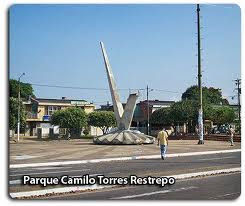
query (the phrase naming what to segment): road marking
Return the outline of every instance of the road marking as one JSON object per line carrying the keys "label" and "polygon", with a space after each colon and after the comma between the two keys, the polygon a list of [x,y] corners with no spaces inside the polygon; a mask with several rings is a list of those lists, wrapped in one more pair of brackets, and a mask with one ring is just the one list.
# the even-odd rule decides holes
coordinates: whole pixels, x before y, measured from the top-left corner
{"label": "road marking", "polygon": [[21,184],[21,181],[22,180],[19,179],[10,181],[9,182],[10,185],[14,185]]}
{"label": "road marking", "polygon": [[147,193],[139,194],[137,195],[125,196],[113,198],[110,198],[115,200],[124,199],[130,199],[139,197],[148,196],[149,196],[157,194],[165,193],[176,192],[188,190],[195,189],[199,188],[197,187],[192,186],[190,187],[185,188],[185,187],[177,189],[172,189],[168,190],[158,191]]}
{"label": "road marking", "polygon": [[233,158],[237,158],[234,156],[228,156],[230,157],[224,157],[214,158],[200,159],[197,160],[213,160],[224,159]]}
{"label": "road marking", "polygon": [[36,158],[41,156],[37,156],[25,155],[19,155],[15,156],[10,156],[11,159],[19,160],[23,160],[35,158]]}
{"label": "road marking", "polygon": [[94,184],[96,185],[82,186],[64,187],[61,188],[47,189],[35,191],[30,191],[22,192],[10,193],[10,195],[12,198],[25,197],[38,196],[42,195],[63,193],[70,192],[74,192],[87,190],[100,189],[112,187],[114,186],[104,186],[98,185]]}
{"label": "road marking", "polygon": [[20,169],[12,171],[10,172],[18,173],[19,172],[23,172],[21,173],[26,172],[24,173],[32,172],[38,170],[51,170],[64,169],[68,169],[73,167],[41,167],[39,168],[29,168],[26,170]]}
{"label": "road marking", "polygon": [[114,174],[119,174],[121,172],[112,172],[107,174],[111,175]]}
{"label": "road marking", "polygon": [[[102,174],[89,174],[90,177],[98,176],[99,175],[104,175]],[[70,176],[73,177],[83,177],[81,176]]]}
{"label": "road marking", "polygon": [[84,169],[80,170],[73,170],[59,171],[51,171],[43,172],[35,173],[31,173],[17,174],[12,174],[8,176],[15,176],[28,175],[32,175],[45,174],[56,173],[71,172],[75,172],[80,171],[80,172],[84,171],[88,171],[91,169]]}
{"label": "road marking", "polygon": [[208,198],[211,199],[217,199],[223,197],[234,195],[238,194],[242,194],[239,192],[235,192],[237,193],[230,193],[222,195],[219,195],[214,197]]}
{"label": "road marking", "polygon": [[[18,180],[13,180],[9,181],[10,186],[11,185],[14,185],[21,184],[21,179],[16,179]],[[102,174],[91,174],[93,175],[88,175],[91,177],[100,175],[104,175]],[[69,176],[72,177],[83,177],[81,176]]]}
{"label": "road marking", "polygon": [[39,168],[31,168],[31,170],[48,170],[61,169],[68,169],[73,167],[41,167]]}
{"label": "road marking", "polygon": [[[13,180],[9,181],[9,184],[12,185],[16,185],[21,184],[21,179],[16,179],[18,180]],[[98,176],[99,175],[104,175],[102,174],[89,174],[90,177]],[[121,173],[119,172],[111,172],[113,173],[108,173],[108,175]],[[81,176],[69,176],[72,177],[83,177]]]}
{"label": "road marking", "polygon": [[196,177],[212,175],[222,174],[224,173],[241,172],[241,167],[237,167],[239,168],[233,168],[217,170],[205,171],[205,172],[189,173],[176,175],[170,176],[163,176],[166,177],[174,177],[176,180]]}
{"label": "road marking", "polygon": [[[106,188],[115,187],[115,185],[109,185],[111,186],[105,185],[107,186],[95,185],[84,186],[66,187],[50,189],[47,189],[34,191],[20,192],[10,193],[11,198],[26,197],[37,196],[50,194],[55,193],[75,192],[88,190],[89,188],[90,190],[97,189],[95,190],[100,189]],[[241,171],[241,167],[237,168],[234,168],[219,170],[208,171],[204,172],[192,173],[186,174],[182,174],[170,176],[164,176],[167,177],[172,177],[176,179],[181,179],[192,178],[202,176],[212,175],[230,173],[235,172],[239,172]]]}
{"label": "road marking", "polygon": [[[89,174],[90,177],[98,176],[101,175],[99,176],[106,175],[118,174],[121,172],[110,172],[112,173],[104,174]],[[70,176],[73,177],[83,177],[81,176]]]}
{"label": "road marking", "polygon": [[[96,163],[100,162],[119,161],[133,160],[144,159],[159,159],[160,156],[158,155],[149,155],[147,156],[142,156],[124,157],[120,157],[103,159],[99,159],[83,160],[72,161],[52,162],[37,163],[19,164],[12,164],[8,167],[13,168],[17,168],[34,167],[53,166],[73,165],[78,164]],[[241,149],[235,149],[233,150],[223,150],[213,151],[199,152],[181,153],[171,154],[167,154],[166,157],[176,157],[187,156],[202,155],[215,154],[226,153],[241,152]]]}

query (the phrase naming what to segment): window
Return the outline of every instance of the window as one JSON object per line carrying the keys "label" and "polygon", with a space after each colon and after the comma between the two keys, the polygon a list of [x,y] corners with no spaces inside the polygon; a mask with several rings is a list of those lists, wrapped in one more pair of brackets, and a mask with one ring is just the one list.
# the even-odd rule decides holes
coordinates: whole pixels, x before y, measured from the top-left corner
{"label": "window", "polygon": [[50,116],[56,111],[61,109],[61,107],[59,106],[48,106],[47,111],[47,115],[51,115]]}

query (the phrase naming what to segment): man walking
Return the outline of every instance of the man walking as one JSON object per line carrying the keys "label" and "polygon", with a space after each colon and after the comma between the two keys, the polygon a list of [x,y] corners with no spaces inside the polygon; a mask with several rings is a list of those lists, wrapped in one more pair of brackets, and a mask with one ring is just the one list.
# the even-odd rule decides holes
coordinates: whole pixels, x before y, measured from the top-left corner
{"label": "man walking", "polygon": [[166,154],[168,145],[168,137],[173,131],[173,127],[171,127],[170,130],[165,130],[165,128],[162,129],[158,134],[157,138],[157,142],[158,146],[160,145],[161,158],[164,160],[166,158]]}
{"label": "man walking", "polygon": [[233,138],[235,131],[230,124],[229,129],[230,138],[231,146],[234,146],[233,139]]}

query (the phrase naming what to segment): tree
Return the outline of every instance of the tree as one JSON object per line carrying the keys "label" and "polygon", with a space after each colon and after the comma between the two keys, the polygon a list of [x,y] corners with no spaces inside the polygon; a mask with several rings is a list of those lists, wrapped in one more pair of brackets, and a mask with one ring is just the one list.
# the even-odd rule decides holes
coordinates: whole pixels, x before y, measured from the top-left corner
{"label": "tree", "polygon": [[170,108],[162,108],[153,112],[150,118],[150,122],[153,124],[160,125],[169,125],[173,122],[171,117],[170,110],[171,112]]}
{"label": "tree", "polygon": [[69,108],[56,111],[51,117],[51,124],[55,125],[59,125],[62,128],[67,128],[69,135],[74,131],[81,129],[87,125],[87,116],[84,110],[80,108],[76,107],[72,108]]}
{"label": "tree", "polygon": [[198,106],[197,101],[189,100],[183,100],[185,101],[180,101],[175,103],[170,107],[171,109],[171,113],[173,120],[176,124],[178,122],[180,123],[184,123],[188,121],[195,120],[197,116]]}
{"label": "tree", "polygon": [[214,123],[218,124],[219,126],[223,124],[229,124],[233,122],[236,117],[235,113],[233,109],[226,106],[220,106],[222,107],[217,107],[213,109],[213,116],[212,121],[213,119]]}
{"label": "tree", "polygon": [[[203,104],[207,104],[224,105],[229,105],[229,103],[227,99],[224,99],[223,100],[221,91],[222,90],[211,87],[204,87],[202,88],[203,96]],[[198,101],[199,99],[199,91],[198,86],[192,86],[188,88],[187,89],[182,95],[182,100],[193,100]]]}
{"label": "tree", "polygon": [[[9,99],[9,129],[14,130],[17,128],[18,114],[18,99],[11,97]],[[21,128],[25,128],[26,120],[26,114],[24,110],[24,107],[21,100],[20,102],[20,126]]]}
{"label": "tree", "polygon": [[214,112],[214,106],[213,106],[210,104],[206,104],[204,105],[203,106],[203,119],[206,120],[212,120],[214,115],[215,115]]}
{"label": "tree", "polygon": [[[154,124],[162,125],[181,124],[189,122],[189,130],[193,130],[195,125],[197,124],[198,110],[198,102],[194,100],[183,100],[185,101],[180,101],[175,103],[170,106],[170,108],[164,108],[154,111],[152,115],[151,116],[151,123]],[[209,119],[213,117],[213,110],[212,105],[208,104],[203,107],[204,117],[204,119]]]}
{"label": "tree", "polygon": [[[20,97],[26,99],[30,98],[28,97],[30,96],[35,97],[33,93],[33,89],[31,85],[27,83],[24,83],[20,82]],[[11,97],[18,98],[19,86],[19,82],[17,80],[11,79],[9,81],[9,96]]]}
{"label": "tree", "polygon": [[[154,111],[151,117],[151,123],[163,125],[178,124],[188,123],[189,131],[194,131],[194,128],[197,123],[198,119],[199,98],[198,93],[198,86],[192,86],[185,91],[182,95],[182,101],[177,102],[171,105],[170,108],[164,108]],[[225,105],[229,104],[227,100],[222,98],[220,90],[210,87],[211,88],[203,87],[203,120],[211,120],[218,124],[224,124],[231,123],[235,118],[235,113],[232,109],[227,106],[221,106],[221,104]]]}
{"label": "tree", "polygon": [[170,108],[164,108],[154,111],[152,115],[151,116],[151,122],[154,124],[167,125],[181,123],[185,123],[189,121],[194,120],[197,114],[197,102],[192,100],[186,100],[184,101],[180,101],[175,103],[170,106]]}
{"label": "tree", "polygon": [[88,125],[96,127],[99,127],[102,131],[104,135],[105,133],[109,131],[107,130],[111,127],[115,127],[116,125],[116,121],[115,117],[114,112],[110,111],[97,111],[90,113],[88,119]]}

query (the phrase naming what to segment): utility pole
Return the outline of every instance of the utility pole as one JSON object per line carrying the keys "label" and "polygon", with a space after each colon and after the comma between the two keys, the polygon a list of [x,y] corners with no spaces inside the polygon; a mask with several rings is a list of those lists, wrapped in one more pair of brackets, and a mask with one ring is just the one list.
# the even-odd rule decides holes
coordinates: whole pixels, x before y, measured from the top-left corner
{"label": "utility pole", "polygon": [[202,84],[201,80],[202,76],[201,67],[201,46],[200,29],[200,8],[198,3],[197,6],[197,25],[198,43],[198,80],[199,98],[199,108],[198,123],[199,139],[198,144],[204,144],[203,135],[203,114],[202,97]]}
{"label": "utility pole", "polygon": [[149,135],[149,88],[147,84],[147,135]]}
{"label": "utility pole", "polygon": [[147,135],[151,134],[150,133],[150,125],[149,120],[150,122],[149,118],[150,114],[149,107],[149,92],[153,91],[153,89],[150,89],[147,84]]}
{"label": "utility pole", "polygon": [[241,90],[240,85],[241,83],[241,79],[238,79],[234,80],[236,85],[237,85],[238,99],[238,111],[239,125],[241,122],[241,115],[240,117],[241,111],[240,98]]}
{"label": "utility pole", "polygon": [[17,142],[19,142],[20,130],[20,78],[24,75],[26,74],[24,73],[22,73],[20,77],[18,79],[18,109],[17,124]]}

